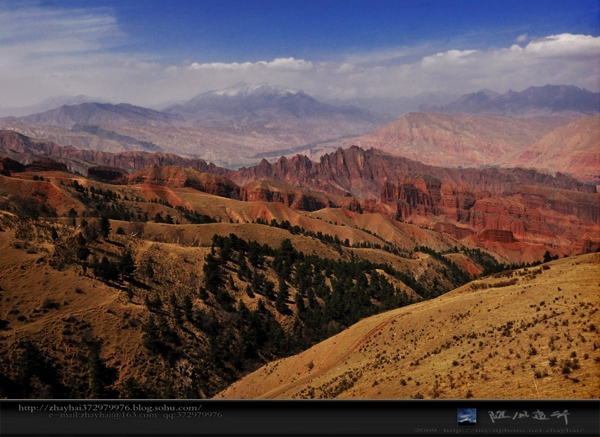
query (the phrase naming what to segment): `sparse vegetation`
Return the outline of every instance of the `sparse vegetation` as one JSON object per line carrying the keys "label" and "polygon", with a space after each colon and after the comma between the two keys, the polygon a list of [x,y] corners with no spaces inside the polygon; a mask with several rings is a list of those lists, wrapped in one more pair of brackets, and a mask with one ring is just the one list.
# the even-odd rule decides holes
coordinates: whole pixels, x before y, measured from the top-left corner
{"label": "sparse vegetation", "polygon": [[[67,180],[58,188],[76,200],[56,210],[50,198],[39,190],[30,198],[0,194],[0,227],[4,252],[1,297],[5,310],[0,316],[0,350],[5,358],[0,365],[0,397],[210,397],[263,364],[295,354],[339,333],[336,345],[355,332],[346,329],[371,316],[387,317],[386,312],[407,306],[416,301],[436,298],[472,279],[461,262],[472,263],[481,278],[449,297],[463,296],[468,305],[446,312],[444,297],[403,312],[403,317],[390,320],[351,343],[363,361],[360,365],[349,355],[334,364],[339,373],[299,388],[300,397],[327,398],[349,396],[372,387],[381,398],[397,392],[406,397],[427,398],[487,396],[486,383],[508,375],[516,393],[533,379],[541,386],[556,377],[576,390],[589,390],[588,369],[600,361],[595,335],[598,323],[597,305],[568,282],[555,284],[543,295],[535,290],[540,281],[564,273],[563,260],[547,265],[502,264],[480,249],[425,247],[399,248],[372,231],[356,227],[344,239],[333,234],[336,228],[325,226],[315,232],[284,220],[226,223],[227,216],[209,216],[156,198],[144,201],[136,190],[87,181]],[[329,350],[306,362],[290,380],[329,371]],[[484,291],[501,287],[505,300],[493,300]],[[520,298],[528,303],[517,311],[511,304]],[[128,337],[142,339],[141,346],[133,346]],[[416,318],[417,308],[431,309]],[[439,331],[452,333],[441,341]],[[369,241],[355,241],[360,234]],[[489,324],[472,327],[485,319]],[[42,371],[33,360],[48,368]],[[38,296],[29,289],[43,290]],[[289,378],[280,376],[282,386]],[[379,374],[372,381],[370,371]]]}

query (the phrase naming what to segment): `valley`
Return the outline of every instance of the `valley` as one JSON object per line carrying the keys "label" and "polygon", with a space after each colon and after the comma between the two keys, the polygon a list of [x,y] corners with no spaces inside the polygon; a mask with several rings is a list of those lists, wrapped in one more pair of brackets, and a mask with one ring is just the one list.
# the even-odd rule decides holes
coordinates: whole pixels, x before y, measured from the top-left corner
{"label": "valley", "polygon": [[[523,94],[469,96],[437,113],[408,113],[391,122],[371,111],[322,103],[300,91],[263,84],[237,84],[157,111],[126,104],[85,102],[0,121],[0,354],[0,397],[12,398],[239,398],[291,399],[596,398],[600,389],[598,334],[600,220],[598,116],[587,107],[576,108],[539,97],[538,92],[581,93],[572,87],[532,89]],[[507,112],[455,113],[454,109],[475,99]],[[509,98],[526,101],[526,113],[514,114]]]}

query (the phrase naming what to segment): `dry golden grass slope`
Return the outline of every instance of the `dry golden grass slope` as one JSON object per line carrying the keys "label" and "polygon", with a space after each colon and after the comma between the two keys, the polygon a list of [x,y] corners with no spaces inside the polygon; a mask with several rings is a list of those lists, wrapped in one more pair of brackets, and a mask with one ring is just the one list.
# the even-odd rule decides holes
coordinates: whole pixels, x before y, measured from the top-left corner
{"label": "dry golden grass slope", "polygon": [[437,298],[368,318],[298,355],[270,363],[232,385],[216,397],[221,398],[499,398],[507,399],[594,398],[600,397],[600,339],[597,331],[600,326],[600,254],[589,254],[559,260],[534,268],[524,269],[475,281]]}

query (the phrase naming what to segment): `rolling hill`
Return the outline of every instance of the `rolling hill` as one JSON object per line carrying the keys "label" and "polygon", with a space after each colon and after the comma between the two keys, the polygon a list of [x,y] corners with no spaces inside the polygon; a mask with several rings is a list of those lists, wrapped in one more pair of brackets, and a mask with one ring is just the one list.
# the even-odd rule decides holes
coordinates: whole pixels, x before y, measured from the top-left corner
{"label": "rolling hill", "polygon": [[18,118],[19,121],[36,125],[46,125],[62,127],[67,129],[71,129],[77,125],[137,124],[165,126],[176,125],[184,120],[174,116],[149,109],[123,103],[117,105],[106,103],[87,102],[76,105],[66,105],[40,113]]}
{"label": "rolling hill", "polygon": [[368,318],[298,355],[273,362],[233,384],[215,397],[242,399],[322,398],[439,399],[445,398],[540,399],[558,398],[567,399],[597,398],[600,392],[599,351],[597,345],[597,328],[600,321],[598,291],[599,255],[594,254],[555,261],[533,269],[516,270],[473,282],[437,298]]}
{"label": "rolling hill", "polygon": [[[403,358],[387,348],[391,341],[385,331],[386,350],[372,351],[368,341],[358,347],[364,358],[379,353],[365,369],[352,357],[352,367],[297,394],[302,397],[343,395],[378,396],[356,384],[367,370],[411,359],[424,373],[410,376],[421,389],[380,396],[486,396],[486,392],[452,382],[471,365],[473,378],[492,379],[487,357],[504,339],[497,327],[516,337],[515,362],[527,370],[513,369],[524,382],[532,373],[521,359],[525,349],[542,382],[558,380],[541,358],[546,352],[543,335],[555,326],[556,365],[567,370],[574,397],[589,397],[595,381],[587,369],[596,356],[591,348],[597,310],[588,295],[596,289],[588,277],[597,269],[597,258],[565,258],[547,266],[530,267],[520,273],[502,273],[451,292],[472,279],[515,267],[506,263],[553,258],[555,248],[540,243],[536,246],[488,229],[478,234],[454,232],[448,224],[436,227],[394,220],[388,213],[367,211],[369,202],[317,192],[276,180],[256,180],[241,186],[222,176],[176,167],[153,167],[131,175],[108,168],[93,168],[89,175],[123,178],[120,184],[110,184],[68,172],[66,167],[47,158],[24,165],[4,157],[0,162],[0,297],[0,353],[0,396],[15,398],[98,397],[122,398],[212,397],[236,381],[271,361],[302,353],[320,342],[354,338],[353,329],[378,329],[383,319],[403,312],[410,324],[403,336],[412,341]],[[456,325],[456,345],[474,348],[470,356],[457,355],[456,373],[433,364],[432,354],[449,358],[445,350],[459,351],[438,333],[440,326]],[[529,188],[516,185],[507,200],[514,208],[519,198],[544,196],[544,187]],[[581,327],[566,358],[563,324]],[[348,350],[336,346],[323,355],[325,365]],[[316,202],[348,202],[345,207],[306,208]],[[429,388],[424,375],[433,368],[440,384]],[[422,176],[413,182],[424,195],[431,179]],[[565,280],[558,285],[566,292],[545,293],[547,283]],[[300,359],[298,366],[318,368],[321,362]],[[572,224],[576,214],[589,214],[585,210],[569,212]],[[303,373],[291,365],[296,383]],[[495,311],[500,303],[507,305],[507,312]],[[570,196],[593,196],[572,190]],[[474,346],[474,331],[483,346]],[[593,247],[580,247],[576,251],[592,251]],[[511,391],[521,396],[520,386]],[[491,206],[484,213],[496,214]]]}

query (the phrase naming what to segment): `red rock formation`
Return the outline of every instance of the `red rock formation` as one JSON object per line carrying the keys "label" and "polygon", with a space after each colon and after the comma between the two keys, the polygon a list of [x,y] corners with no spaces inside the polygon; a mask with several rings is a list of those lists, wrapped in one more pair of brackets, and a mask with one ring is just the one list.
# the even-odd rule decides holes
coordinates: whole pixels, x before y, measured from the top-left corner
{"label": "red rock formation", "polygon": [[398,186],[405,179],[418,175],[430,175],[441,181],[472,192],[486,191],[497,193],[511,189],[519,185],[537,185],[593,193],[595,188],[561,174],[554,176],[524,169],[476,169],[440,168],[372,149],[366,151],[355,146],[323,156],[319,162],[310,161],[307,157],[298,155],[290,159],[282,158],[272,165],[264,159],[259,165],[234,171],[218,167],[199,159],[189,159],[170,154],[139,152],[123,152],[117,154],[59,146],[54,143],[34,140],[12,131],[0,131],[0,152],[10,155],[14,153],[53,157],[71,161],[72,168],[80,166],[104,165],[121,168],[129,172],[142,170],[155,166],[179,166],[228,177],[240,186],[255,180],[270,179],[279,179],[296,186],[303,186],[326,193],[343,196],[350,194],[360,198],[375,199],[380,198],[381,188],[386,180]]}
{"label": "red rock formation", "polygon": [[422,178],[407,179],[397,187],[387,181],[382,190],[381,201],[383,203],[391,205],[396,212],[394,218],[404,220],[414,214],[425,216],[430,215],[441,215],[441,210],[436,207],[440,204],[439,187],[442,184],[437,180],[430,178],[426,181]]}
{"label": "red rock formation", "polygon": [[[404,220],[409,219],[433,229],[438,221],[447,233],[464,238],[464,227],[478,233],[487,230],[508,232],[522,244],[552,247],[559,253],[572,253],[596,247],[600,242],[600,194],[595,194],[595,187],[561,174],[554,176],[524,169],[451,169],[434,167],[372,149],[365,151],[355,146],[323,156],[319,162],[314,162],[305,157],[282,158],[272,165],[264,159],[258,166],[233,171],[211,166],[200,160],[194,162],[212,174],[190,168],[172,167],[153,167],[128,177],[128,183],[155,184],[172,187],[190,187],[216,195],[247,200],[266,200],[280,202],[293,208],[312,211],[326,207],[345,207],[357,212],[377,212]],[[9,147],[11,153],[66,153],[70,149],[29,139],[12,132],[0,132],[0,151]],[[102,158],[111,162],[124,158],[133,167],[146,165],[150,162],[162,163],[171,159],[170,155],[133,153],[129,154],[104,154]],[[242,190],[237,184],[246,184]]]}
{"label": "red rock formation", "polygon": [[480,233],[477,237],[480,241],[497,242],[508,244],[513,243],[517,241],[514,237],[513,233],[510,231],[501,230],[493,229],[486,229]]}
{"label": "red rock formation", "polygon": [[451,223],[437,222],[433,229],[437,232],[443,232],[447,233],[460,240],[464,238],[468,237],[474,234],[474,231],[468,228],[464,227],[459,227]]}
{"label": "red rock formation", "polygon": [[595,192],[595,188],[561,174],[554,176],[524,169],[501,169],[491,168],[481,169],[469,168],[463,169],[434,167],[372,149],[366,151],[354,146],[347,149],[339,149],[335,152],[323,156],[319,162],[314,162],[303,156],[296,156],[290,159],[282,158],[272,165],[264,159],[259,165],[248,168],[242,168],[230,176],[237,184],[245,184],[253,180],[270,179],[280,179],[297,186],[305,186],[319,191],[342,196],[349,193],[359,198],[376,199],[380,197],[383,185],[387,182],[399,186],[404,180],[416,177],[430,176],[444,183],[449,183],[455,187],[473,192],[488,191],[492,193],[499,193],[521,185],[536,185],[580,191],[590,193]]}
{"label": "red rock formation", "polygon": [[283,203],[293,209],[297,209],[307,211],[314,211],[328,207],[333,205],[325,195],[303,188],[294,187],[284,182],[275,180],[264,180],[262,181],[255,181],[245,185],[241,191],[241,200],[250,201],[263,201]]}

